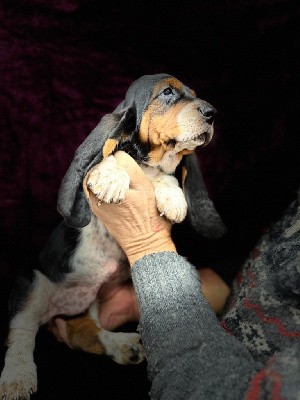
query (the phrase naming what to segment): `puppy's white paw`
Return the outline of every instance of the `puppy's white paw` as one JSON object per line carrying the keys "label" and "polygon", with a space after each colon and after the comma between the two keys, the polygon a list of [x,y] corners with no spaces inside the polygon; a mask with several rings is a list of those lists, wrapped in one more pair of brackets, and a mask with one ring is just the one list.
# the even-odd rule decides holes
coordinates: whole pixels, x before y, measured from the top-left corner
{"label": "puppy's white paw", "polygon": [[6,364],[2,372],[0,380],[0,399],[10,400],[23,399],[29,400],[31,395],[37,391],[37,379],[36,366],[34,362],[27,361],[25,362],[20,362],[17,364],[12,363]]}
{"label": "puppy's white paw", "polygon": [[143,348],[140,342],[140,335],[136,333],[109,332],[103,329],[99,334],[99,339],[105,349],[105,353],[115,361],[119,364],[137,364],[143,361],[145,357],[144,353]]}
{"label": "puppy's white paw", "polygon": [[185,199],[184,195],[182,191],[179,187],[167,187],[159,186],[155,188],[155,194],[157,202],[157,207],[160,213],[168,219],[173,222],[178,223],[182,222],[185,218],[187,213],[187,203]]}
{"label": "puppy's white paw", "polygon": [[119,202],[123,200],[126,192],[129,188],[130,179],[127,173],[123,168],[118,165],[116,160],[113,156],[109,156],[103,161],[92,169],[87,179],[87,185],[89,188],[96,196],[99,200],[107,203],[114,202]]}

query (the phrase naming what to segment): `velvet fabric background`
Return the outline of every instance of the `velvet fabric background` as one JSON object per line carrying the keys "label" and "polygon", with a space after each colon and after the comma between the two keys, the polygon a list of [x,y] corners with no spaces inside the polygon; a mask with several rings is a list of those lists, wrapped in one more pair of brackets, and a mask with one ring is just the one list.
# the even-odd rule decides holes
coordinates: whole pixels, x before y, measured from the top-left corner
{"label": "velvet fabric background", "polygon": [[[1,243],[0,252],[1,370],[5,349],[3,343],[7,333],[7,304],[10,288],[19,269],[33,265],[39,252],[53,228],[61,218],[55,209],[58,188],[76,149],[105,113],[111,112],[122,99],[130,83],[141,75],[164,72],[174,75],[196,91],[199,96],[214,105],[218,111],[214,139],[209,146],[198,151],[199,160],[210,195],[228,227],[228,235],[212,244],[195,237],[184,225],[175,229],[174,236],[180,252],[190,258],[196,266],[213,266],[229,283],[261,233],[284,209],[295,195],[299,180],[299,60],[299,27],[300,9],[296,2],[281,0],[255,1],[189,1],[176,5],[172,2],[146,2],[136,1],[102,2],[98,0],[34,0],[20,1],[4,0],[0,6],[0,167]],[[145,365],[123,367],[103,358],[70,350],[55,341],[45,329],[41,329],[37,339],[36,359],[38,366],[39,389],[32,399],[147,399],[149,387]]]}

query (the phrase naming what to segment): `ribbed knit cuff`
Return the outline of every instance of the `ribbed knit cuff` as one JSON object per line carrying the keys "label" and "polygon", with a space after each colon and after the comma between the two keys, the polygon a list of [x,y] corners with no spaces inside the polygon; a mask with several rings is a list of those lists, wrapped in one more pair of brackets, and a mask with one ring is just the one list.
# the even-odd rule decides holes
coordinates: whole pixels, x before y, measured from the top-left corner
{"label": "ribbed knit cuff", "polygon": [[[148,255],[137,261],[132,269],[132,277],[140,309],[140,319],[139,330],[142,336],[143,343],[149,363],[155,365],[163,361],[165,357],[173,356],[200,345],[204,338],[220,329],[218,320],[201,293],[199,277],[194,267],[182,257],[172,252],[163,252]],[[148,349],[152,349],[148,355]]]}

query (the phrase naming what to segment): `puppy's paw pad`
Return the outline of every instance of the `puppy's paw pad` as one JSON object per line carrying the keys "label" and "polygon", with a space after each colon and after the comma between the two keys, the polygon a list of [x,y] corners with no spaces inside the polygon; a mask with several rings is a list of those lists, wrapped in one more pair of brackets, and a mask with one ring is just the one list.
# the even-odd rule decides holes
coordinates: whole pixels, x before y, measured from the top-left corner
{"label": "puppy's paw pad", "polygon": [[96,196],[99,200],[107,203],[114,202],[121,202],[124,198],[126,192],[129,188],[130,179],[126,171],[115,162],[116,161],[113,157],[112,161],[107,159],[93,168],[89,175],[87,179],[87,185],[89,188]]}

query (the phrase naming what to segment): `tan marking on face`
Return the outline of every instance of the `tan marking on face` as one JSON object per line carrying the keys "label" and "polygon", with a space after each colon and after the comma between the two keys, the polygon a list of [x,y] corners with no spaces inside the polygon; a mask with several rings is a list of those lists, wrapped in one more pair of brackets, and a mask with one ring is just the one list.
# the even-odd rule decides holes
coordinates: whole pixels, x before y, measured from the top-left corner
{"label": "tan marking on face", "polygon": [[[187,104],[187,102],[182,102],[175,104],[168,108],[165,104],[163,104],[158,100],[154,100],[145,112],[142,119],[140,129],[140,137],[142,142],[148,142],[150,145],[149,160],[150,164],[156,164],[160,162],[165,152],[174,148],[174,144],[168,144],[169,141],[175,139],[180,133],[180,127],[178,124],[178,116],[179,114]],[[179,163],[184,155],[192,153],[192,151],[185,149],[177,153],[176,158]]]}
{"label": "tan marking on face", "polygon": [[176,138],[179,134],[179,127],[177,121],[177,117],[180,112],[185,106],[187,102],[181,102],[172,106],[168,108],[158,100],[154,100],[149,106],[145,112],[142,119],[140,129],[140,137],[143,142],[148,142],[152,145],[156,146],[159,145],[163,145],[169,140]]}
{"label": "tan marking on face", "polygon": [[[141,142],[149,144],[150,148],[148,161],[148,165],[158,165],[165,170],[170,171],[178,165],[184,155],[191,154],[197,146],[203,145],[206,137],[211,133],[212,128],[201,116],[199,109],[202,100],[195,98],[181,98],[180,101],[175,103],[164,101],[160,93],[169,86],[178,91],[182,92],[184,88],[183,84],[175,78],[168,78],[159,82],[154,88],[152,95],[152,100],[143,115],[141,122],[139,135]],[[192,94],[197,95],[192,90]]]}
{"label": "tan marking on face", "polygon": [[184,86],[180,81],[175,78],[171,77],[172,78],[168,78],[161,81],[159,83],[155,85],[152,96],[153,98],[157,96],[163,89],[169,86],[170,86],[180,91],[182,90]]}
{"label": "tan marking on face", "polygon": [[146,111],[143,114],[142,121],[141,119],[140,131],[139,135],[140,139],[143,143],[147,143],[148,141],[148,140],[150,121],[152,110],[152,106],[150,105]]}
{"label": "tan marking on face", "polygon": [[156,164],[160,162],[166,150],[165,150],[164,146],[156,146],[148,153],[150,165],[153,163]]}
{"label": "tan marking on face", "polygon": [[177,154],[182,156],[187,155],[193,153],[194,150],[191,150],[185,149],[181,151]]}
{"label": "tan marking on face", "polygon": [[111,155],[117,146],[118,145],[118,141],[115,139],[108,139],[105,143],[102,150],[104,159]]}
{"label": "tan marking on face", "polygon": [[[168,107],[156,98],[154,101],[152,101],[143,115],[140,127],[140,138],[143,143],[150,142],[150,144],[162,144],[163,141],[175,137],[178,132],[178,128],[176,122],[177,116],[184,106],[184,103],[174,105],[167,110],[164,110]],[[180,91],[183,89],[184,85],[175,78],[171,77],[161,81],[153,88],[152,99],[156,97],[161,91],[169,85]],[[164,125],[168,124],[168,132],[163,130]],[[173,120],[173,124],[169,123]]]}
{"label": "tan marking on face", "polygon": [[82,350],[91,353],[100,355],[105,353],[104,347],[99,340],[98,334],[101,330],[92,319],[87,316],[75,318],[67,321],[67,333],[69,345],[74,348]]}
{"label": "tan marking on face", "polygon": [[173,88],[180,90],[182,90],[184,86],[180,81],[175,78],[167,78],[165,81],[170,84]]}

